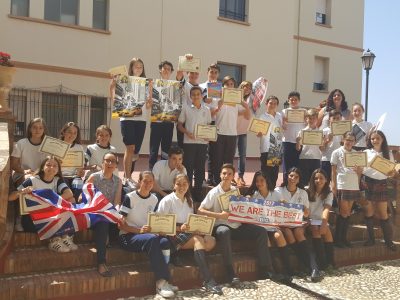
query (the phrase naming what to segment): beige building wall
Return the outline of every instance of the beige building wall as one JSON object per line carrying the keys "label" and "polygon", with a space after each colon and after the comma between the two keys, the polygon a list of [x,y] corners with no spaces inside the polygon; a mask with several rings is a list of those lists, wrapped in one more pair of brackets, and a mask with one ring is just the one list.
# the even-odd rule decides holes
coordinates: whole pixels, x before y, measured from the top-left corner
{"label": "beige building wall", "polygon": [[[330,6],[331,26],[315,25],[315,14],[320,0],[265,1],[247,0],[248,23],[227,21],[219,19],[219,1],[213,0],[152,0],[127,0],[109,1],[109,31],[91,30],[93,1],[79,1],[79,26],[64,26],[44,21],[44,0],[30,0],[29,18],[9,16],[11,0],[0,1],[0,30],[1,50],[10,53],[19,66],[14,86],[29,88],[65,86],[73,90],[91,95],[108,96],[107,70],[114,66],[128,63],[133,56],[141,57],[145,63],[147,77],[156,78],[158,74],[158,63],[166,58],[176,66],[179,54],[192,53],[203,61],[200,82],[206,81],[206,67],[216,61],[245,65],[245,79],[253,81],[262,75],[269,80],[268,94],[277,95],[281,101],[281,109],[289,91],[297,89],[301,94],[303,106],[315,106],[328,95],[327,91],[319,92],[313,91],[315,56],[328,58],[328,89],[341,88],[350,102],[359,101],[361,96],[362,69],[360,56],[362,52],[364,0],[326,0]],[[114,134],[112,142],[121,153],[124,149],[121,139],[118,120],[110,122]],[[250,136],[248,140],[248,157],[259,157],[259,143],[256,137]],[[142,153],[148,153],[149,127],[142,148]]]}

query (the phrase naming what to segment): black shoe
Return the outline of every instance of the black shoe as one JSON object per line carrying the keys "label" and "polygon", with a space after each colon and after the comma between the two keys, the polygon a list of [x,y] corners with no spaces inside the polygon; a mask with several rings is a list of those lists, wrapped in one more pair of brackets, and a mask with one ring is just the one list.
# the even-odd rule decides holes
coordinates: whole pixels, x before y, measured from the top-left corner
{"label": "black shoe", "polygon": [[223,295],[223,291],[222,291],[221,287],[218,286],[216,282],[212,279],[212,280],[203,283],[203,287],[209,292],[219,295]]}
{"label": "black shoe", "polygon": [[239,285],[240,283],[241,282],[239,277],[233,277],[230,281],[230,285],[233,286]]}
{"label": "black shoe", "polygon": [[313,282],[317,282],[321,280],[322,279],[322,275],[320,273],[318,269],[313,269],[311,275],[311,281]]}
{"label": "black shoe", "polygon": [[180,259],[178,255],[171,255],[170,258],[170,262],[168,262],[176,267],[183,267],[184,265],[184,264],[181,259]]}
{"label": "black shoe", "polygon": [[397,249],[396,245],[392,242],[388,243],[386,243],[386,247],[387,246],[389,250],[393,251],[397,251]]}
{"label": "black shoe", "polygon": [[371,246],[375,245],[375,240],[371,240],[369,239],[362,245],[367,246]]}

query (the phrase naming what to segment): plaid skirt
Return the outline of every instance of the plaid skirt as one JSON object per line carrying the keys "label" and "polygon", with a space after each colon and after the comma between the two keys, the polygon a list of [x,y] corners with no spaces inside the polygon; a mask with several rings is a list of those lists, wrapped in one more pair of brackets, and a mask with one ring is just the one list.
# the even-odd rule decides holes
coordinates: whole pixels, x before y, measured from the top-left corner
{"label": "plaid skirt", "polygon": [[338,190],[338,200],[349,201],[360,201],[362,197],[361,196],[361,192],[358,190]]}
{"label": "plaid skirt", "polygon": [[365,189],[365,194],[367,201],[383,202],[388,201],[388,196],[387,181],[386,179],[382,180],[377,180],[363,175],[362,180],[362,185]]}
{"label": "plaid skirt", "polygon": [[175,248],[175,250],[178,250],[192,238],[193,234],[192,233],[188,233],[183,232],[179,233],[174,236],[168,236],[168,238],[171,244],[171,246]]}

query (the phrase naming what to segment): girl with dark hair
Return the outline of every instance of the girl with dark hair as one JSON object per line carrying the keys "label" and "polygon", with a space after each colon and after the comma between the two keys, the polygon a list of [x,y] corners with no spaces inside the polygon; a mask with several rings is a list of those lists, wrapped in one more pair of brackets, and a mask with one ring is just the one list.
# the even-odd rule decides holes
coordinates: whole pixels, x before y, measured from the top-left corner
{"label": "girl with dark hair", "polygon": [[324,170],[318,169],[312,173],[307,191],[308,193],[310,209],[310,219],[311,225],[310,229],[312,234],[313,246],[316,253],[318,265],[324,270],[328,267],[334,267],[334,255],[333,238],[328,223],[329,213],[333,200],[333,195],[330,189],[328,177]]}
{"label": "girl with dark hair", "polygon": [[390,222],[387,210],[388,208],[388,202],[387,177],[393,177],[396,173],[395,169],[386,175],[370,167],[372,161],[377,155],[389,160],[394,161],[393,155],[389,150],[388,144],[385,136],[383,132],[379,130],[370,131],[367,142],[367,149],[366,151],[368,159],[368,167],[364,168],[362,182],[365,188],[367,203],[365,207],[365,216],[368,235],[368,239],[365,244],[367,246],[374,245],[375,241],[374,233],[373,220],[374,213],[378,217],[383,233],[386,246],[391,250],[395,251],[396,247],[392,240],[393,238],[393,231],[391,222]]}
{"label": "girl with dark hair", "polygon": [[202,277],[204,281],[203,286],[212,293],[222,294],[222,291],[215,281],[208,267],[205,253],[213,249],[215,245],[215,238],[211,236],[204,236],[186,232],[191,229],[187,223],[188,216],[194,212],[193,207],[193,202],[190,194],[188,177],[184,174],[178,174],[174,180],[174,189],[172,193],[166,196],[160,201],[157,212],[161,214],[176,214],[177,229],[177,235],[171,238],[171,242],[177,252],[180,249],[194,249],[194,258],[199,268]]}
{"label": "girl with dark hair", "polygon": [[351,118],[351,113],[346,102],[344,92],[339,89],[335,89],[330,92],[330,93],[327,100],[327,104],[324,108],[319,111],[318,120],[318,125],[319,125],[321,129],[325,128],[329,126],[329,112],[332,110],[336,110],[340,111],[344,120],[350,120]]}
{"label": "girl with dark hair", "polygon": [[[256,199],[261,199],[279,202],[281,199],[279,192],[274,191],[275,186],[263,171],[257,171],[254,176],[251,184],[246,194],[246,195]],[[286,241],[282,232],[278,227],[273,228],[269,228],[267,229],[270,240],[273,238],[278,248],[279,253],[281,261],[283,266],[284,276],[284,282],[291,282],[292,280],[293,270],[290,262],[288,249]]]}
{"label": "girl with dark hair", "polygon": [[[311,251],[305,237],[303,226],[289,228],[291,227],[286,227],[282,228],[283,233],[286,240],[289,245],[294,251],[300,261],[308,271],[311,271],[311,279],[313,282],[320,280],[321,276],[314,256],[311,255]],[[308,194],[304,189],[300,188],[301,176],[300,169],[293,167],[288,172],[288,179],[287,184],[277,188],[275,190],[279,192],[281,196],[281,201],[292,203],[300,204],[304,206],[304,216],[306,219],[309,215],[309,205]]]}

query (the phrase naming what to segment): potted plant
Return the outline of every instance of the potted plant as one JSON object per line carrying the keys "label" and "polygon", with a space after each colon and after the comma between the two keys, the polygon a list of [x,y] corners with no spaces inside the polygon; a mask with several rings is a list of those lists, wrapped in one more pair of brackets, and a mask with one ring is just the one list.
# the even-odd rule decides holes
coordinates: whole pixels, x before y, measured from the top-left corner
{"label": "potted plant", "polygon": [[13,65],[10,60],[10,56],[8,53],[0,52],[0,112],[6,112],[10,111],[8,106],[8,102],[7,101],[9,92],[12,86],[12,82],[16,69]]}

